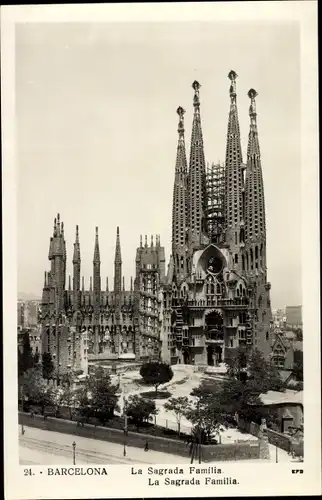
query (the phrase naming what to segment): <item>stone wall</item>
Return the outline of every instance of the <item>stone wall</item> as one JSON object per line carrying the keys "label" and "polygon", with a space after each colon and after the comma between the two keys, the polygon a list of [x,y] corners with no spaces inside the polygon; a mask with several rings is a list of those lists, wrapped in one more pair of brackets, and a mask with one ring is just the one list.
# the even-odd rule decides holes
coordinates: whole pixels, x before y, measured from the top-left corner
{"label": "stone wall", "polygon": [[[269,443],[288,452],[294,451],[298,455],[303,456],[303,444],[301,444],[291,436],[282,433],[267,429],[267,434]],[[247,421],[240,418],[238,420],[238,427],[242,430],[251,434],[257,437],[259,432],[260,427],[257,423]]]}
{"label": "stone wall", "polygon": [[[32,427],[95,439],[122,444],[124,443],[124,433],[122,430],[85,424],[78,427],[76,422],[50,417],[45,418],[38,415],[32,416],[28,414],[19,412],[19,424]],[[231,460],[255,459],[259,458],[259,443],[240,443],[202,446],[201,456],[203,462]],[[143,448],[148,440],[149,449],[152,450],[187,457],[187,464],[190,459],[190,446],[182,441],[158,437],[136,432],[128,432],[127,441],[127,445],[136,447]]]}

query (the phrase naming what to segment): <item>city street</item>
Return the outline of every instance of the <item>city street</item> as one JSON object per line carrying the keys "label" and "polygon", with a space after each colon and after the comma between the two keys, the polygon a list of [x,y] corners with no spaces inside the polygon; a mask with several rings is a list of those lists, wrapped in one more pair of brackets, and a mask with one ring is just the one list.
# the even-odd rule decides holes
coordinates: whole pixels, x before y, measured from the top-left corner
{"label": "city street", "polygon": [[[60,433],[33,428],[25,427],[25,434],[21,436],[21,430],[19,427],[19,456],[21,465],[49,465],[53,464],[66,465],[73,465],[73,448],[72,444],[75,440],[76,446],[75,455],[76,461],[76,465],[85,464],[131,464],[135,463],[156,464],[189,464],[191,459],[175,455],[153,451],[146,452],[142,449],[131,447],[127,447],[127,456],[123,457],[123,445],[119,444]],[[291,458],[284,450],[278,449],[278,462],[292,462]],[[270,444],[270,462],[276,462],[276,448]],[[258,463],[260,460],[246,460],[247,462]],[[227,463],[237,463],[235,462],[224,462]]]}
{"label": "city street", "polygon": [[120,464],[143,463],[166,464],[179,464],[190,463],[189,459],[171,454],[152,451],[146,452],[142,449],[131,447],[127,447],[127,456],[123,457],[123,445],[95,439],[91,439],[28,427],[25,427],[25,434],[21,436],[21,430],[19,427],[19,456],[21,465],[44,465],[57,464],[64,465],[73,464],[73,449],[72,444],[75,440],[76,446],[76,464]]}

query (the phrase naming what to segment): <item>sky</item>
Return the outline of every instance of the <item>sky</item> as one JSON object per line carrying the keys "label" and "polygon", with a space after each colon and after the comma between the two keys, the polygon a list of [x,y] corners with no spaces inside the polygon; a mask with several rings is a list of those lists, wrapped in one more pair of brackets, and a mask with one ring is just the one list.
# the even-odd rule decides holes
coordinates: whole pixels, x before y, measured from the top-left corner
{"label": "sky", "polygon": [[119,225],[126,288],[135,272],[135,253],[141,235],[159,234],[169,260],[171,241],[172,198],[177,139],[177,106],[185,108],[186,148],[189,155],[193,107],[192,83],[196,78],[201,84],[200,97],[206,161],[224,161],[229,104],[229,81],[227,76],[231,68],[237,72],[237,99],[243,152],[245,161],[249,126],[247,91],[251,88],[257,89],[257,117],[263,170],[267,225],[267,262],[273,308],[302,303],[301,280],[301,166],[300,133],[300,41],[298,25],[288,23],[172,23],[61,23],[21,24],[16,27],[16,87],[15,91],[18,242],[18,292],[41,296],[45,271],[49,269],[48,250],[55,216],[59,212],[64,223],[67,248],[67,273],[71,275],[75,225],[79,225],[82,267],[86,288],[92,273],[95,227],[99,227],[102,287],[108,277],[112,289],[116,231]]}

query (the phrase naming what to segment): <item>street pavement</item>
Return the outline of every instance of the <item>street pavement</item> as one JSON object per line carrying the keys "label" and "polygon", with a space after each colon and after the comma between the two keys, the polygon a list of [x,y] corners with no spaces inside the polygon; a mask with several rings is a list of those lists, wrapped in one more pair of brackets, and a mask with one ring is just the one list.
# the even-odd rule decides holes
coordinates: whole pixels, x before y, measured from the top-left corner
{"label": "street pavement", "polygon": [[57,464],[64,465],[73,464],[73,449],[72,444],[75,440],[76,446],[75,452],[76,460],[76,464],[143,464],[185,464],[190,463],[190,459],[166,453],[163,453],[150,450],[146,452],[143,449],[126,446],[126,457],[123,456],[124,446],[120,444],[49,431],[28,427],[24,427],[26,432],[21,436],[21,428],[19,428],[19,456],[21,465],[44,465]]}

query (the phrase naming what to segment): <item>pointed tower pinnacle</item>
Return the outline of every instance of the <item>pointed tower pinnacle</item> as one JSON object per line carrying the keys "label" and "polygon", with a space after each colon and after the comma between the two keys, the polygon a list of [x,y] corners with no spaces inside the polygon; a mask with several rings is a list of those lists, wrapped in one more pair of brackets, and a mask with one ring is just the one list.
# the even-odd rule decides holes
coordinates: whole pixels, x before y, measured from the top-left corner
{"label": "pointed tower pinnacle", "polygon": [[82,276],[82,292],[86,291],[85,290],[84,277],[84,276]]}
{"label": "pointed tower pinnacle", "polygon": [[240,252],[240,244],[244,242],[243,199],[243,190],[242,155],[237,105],[236,80],[238,75],[235,71],[231,70],[228,76],[231,83],[229,91],[230,101],[230,107],[227,132],[226,157],[225,163],[226,167],[226,223],[227,227],[226,240],[230,247],[230,250],[234,260],[235,267],[241,267],[241,259],[237,257]]}
{"label": "pointed tower pinnacle", "polygon": [[71,289],[71,275],[69,275],[69,279],[68,290],[70,293]]}
{"label": "pointed tower pinnacle", "polygon": [[[178,139],[176,160],[175,169],[175,176],[173,194],[172,221],[172,251],[175,267],[175,274],[178,279],[182,278],[187,272],[186,240],[187,218],[187,200],[188,196],[187,187],[187,164],[184,133],[184,116],[185,110],[179,106],[177,110],[177,113],[179,117],[178,130]],[[158,246],[160,244],[158,236],[157,242]]]}
{"label": "pointed tower pinnacle", "polygon": [[80,252],[79,233],[79,227],[80,226],[76,225],[76,233],[74,247],[73,260],[73,264],[80,262],[81,258],[80,256]]}
{"label": "pointed tower pinnacle", "polygon": [[206,181],[205,162],[203,140],[200,112],[200,98],[199,91],[201,86],[199,82],[195,81],[192,85],[194,92],[193,104],[194,108],[194,112],[192,128],[188,181],[188,214],[189,232],[190,248],[200,245],[203,231],[204,217],[204,212],[206,205]]}
{"label": "pointed tower pinnacle", "polygon": [[73,261],[73,298],[74,310],[78,310],[80,306],[80,287],[81,265],[80,247],[79,238],[79,229],[77,224],[76,226],[76,233],[74,246]]}
{"label": "pointed tower pinnacle", "polygon": [[121,292],[122,284],[122,262],[121,253],[120,236],[119,227],[117,227],[116,244],[115,250],[114,271],[114,292],[118,294],[122,293]]}
{"label": "pointed tower pinnacle", "polygon": [[109,292],[109,288],[108,277],[106,277],[106,292]]}
{"label": "pointed tower pinnacle", "polygon": [[123,275],[122,283],[123,293],[125,290],[125,279]]}
{"label": "pointed tower pinnacle", "polygon": [[99,242],[98,231],[98,227],[96,227],[95,230],[95,239],[94,254],[93,263],[100,263],[100,259]]}
{"label": "pointed tower pinnacle", "polygon": [[133,278],[131,275],[130,287],[130,291],[133,292]]}
{"label": "pointed tower pinnacle", "polygon": [[246,270],[251,273],[262,271],[266,274],[266,227],[265,212],[264,189],[257,125],[256,103],[255,99],[258,94],[253,88],[247,93],[251,101],[249,110],[250,122],[250,126],[248,142],[245,190],[245,240],[246,262]]}
{"label": "pointed tower pinnacle", "polygon": [[94,309],[98,310],[100,306],[101,281],[100,270],[100,254],[99,247],[98,226],[95,229],[95,244],[94,248],[93,267],[93,290],[94,294],[93,297],[93,301]]}

